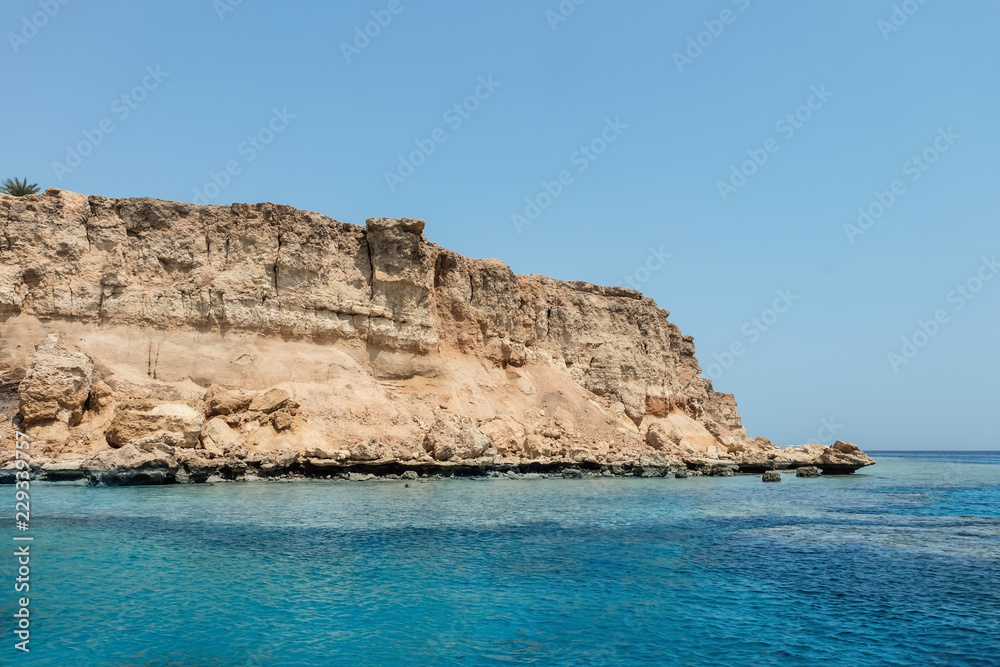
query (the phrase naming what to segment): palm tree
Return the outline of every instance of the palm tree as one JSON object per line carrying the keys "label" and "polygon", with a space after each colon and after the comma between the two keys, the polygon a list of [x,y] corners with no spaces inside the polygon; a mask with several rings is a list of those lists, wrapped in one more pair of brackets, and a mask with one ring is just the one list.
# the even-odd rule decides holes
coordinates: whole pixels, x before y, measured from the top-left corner
{"label": "palm tree", "polygon": [[7,178],[0,188],[0,192],[2,192],[17,197],[35,194],[39,192],[37,184],[28,184],[26,178],[22,180]]}

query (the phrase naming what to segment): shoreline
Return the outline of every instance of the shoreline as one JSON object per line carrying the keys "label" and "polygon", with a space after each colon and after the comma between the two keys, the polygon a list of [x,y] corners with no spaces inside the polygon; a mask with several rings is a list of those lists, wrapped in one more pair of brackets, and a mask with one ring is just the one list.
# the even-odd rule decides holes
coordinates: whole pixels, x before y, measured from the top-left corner
{"label": "shoreline", "polygon": [[[755,476],[770,471],[793,473],[801,470],[805,477],[853,475],[854,469],[841,471],[838,467],[822,470],[816,466],[796,462],[775,465],[743,464],[721,460],[713,464],[696,464],[661,466],[644,466],[632,463],[606,464],[559,461],[526,461],[515,463],[470,462],[460,463],[406,463],[395,461],[337,464],[306,459],[281,465],[273,461],[257,462],[234,460],[187,462],[175,466],[147,465],[138,467],[101,470],[81,467],[82,461],[56,461],[32,464],[30,468],[31,480],[37,482],[83,482],[90,486],[145,486],[231,482],[284,481],[352,481],[397,480],[409,481],[457,478],[612,478],[616,477],[665,478]],[[0,485],[12,485],[16,480],[16,467],[0,467]]]}

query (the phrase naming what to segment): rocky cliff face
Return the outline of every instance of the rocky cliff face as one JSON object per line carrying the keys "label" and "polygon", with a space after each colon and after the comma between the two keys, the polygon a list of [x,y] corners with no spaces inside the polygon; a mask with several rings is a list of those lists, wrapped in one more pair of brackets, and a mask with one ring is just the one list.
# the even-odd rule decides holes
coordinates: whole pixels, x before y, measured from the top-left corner
{"label": "rocky cliff face", "polygon": [[44,195],[0,198],[0,383],[0,407],[10,416],[18,412],[41,457],[53,471],[79,468],[92,476],[142,468],[145,459],[158,461],[150,481],[183,479],[197,472],[227,476],[294,470],[310,472],[407,467],[566,465],[666,470],[671,466],[735,467],[741,462],[768,467],[816,461],[819,454],[781,450],[762,440],[748,441],[731,395],[717,393],[701,375],[692,344],[653,301],[630,289],[515,275],[500,261],[468,259],[425,240],[422,220],[376,218],[361,227],[276,204],[201,206],[147,199],[118,200],[49,189]]}

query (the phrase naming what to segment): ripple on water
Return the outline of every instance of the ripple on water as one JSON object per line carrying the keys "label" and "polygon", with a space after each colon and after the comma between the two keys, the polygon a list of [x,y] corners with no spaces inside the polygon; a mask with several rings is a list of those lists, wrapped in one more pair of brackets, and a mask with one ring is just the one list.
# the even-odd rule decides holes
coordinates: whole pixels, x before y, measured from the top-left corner
{"label": "ripple on water", "polygon": [[[862,477],[808,480],[787,476],[780,485],[762,485],[758,478],[443,481],[423,484],[272,484],[150,489],[94,489],[40,485],[37,492],[37,589],[32,590],[38,645],[35,664],[70,665],[484,665],[499,664],[576,665],[995,665],[1000,651],[1000,576],[998,570],[1000,466],[957,464],[943,483],[931,463],[888,458]],[[0,613],[11,612],[9,596],[0,596]]]}

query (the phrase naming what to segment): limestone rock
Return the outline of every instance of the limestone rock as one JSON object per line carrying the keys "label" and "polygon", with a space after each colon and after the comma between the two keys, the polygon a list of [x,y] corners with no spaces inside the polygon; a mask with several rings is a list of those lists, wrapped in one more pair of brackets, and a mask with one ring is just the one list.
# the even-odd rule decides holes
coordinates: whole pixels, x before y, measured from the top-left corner
{"label": "limestone rock", "polygon": [[218,417],[211,418],[203,425],[200,438],[206,454],[212,457],[225,457],[226,450],[231,448],[240,442],[239,434],[234,430],[222,419]]}
{"label": "limestone rock", "polygon": [[521,444],[525,435],[522,426],[515,422],[509,422],[502,419],[495,418],[484,423],[479,426],[480,431],[490,439],[492,445],[501,456],[521,454]]}
{"label": "limestone rock", "polygon": [[816,467],[812,466],[797,468],[795,472],[796,477],[811,478],[820,477],[822,473],[820,469]]}
{"label": "limestone rock", "polygon": [[108,384],[102,380],[98,379],[93,382],[88,401],[88,409],[98,413],[104,412],[115,405],[115,396],[114,392]]}
{"label": "limestone rock", "polygon": [[288,412],[284,410],[277,410],[271,414],[271,421],[275,429],[280,432],[291,427],[293,422],[293,416]]}
{"label": "limestone rock", "polygon": [[437,461],[448,461],[454,459],[474,459],[483,455],[491,445],[490,438],[483,433],[471,419],[462,417],[456,418],[450,415],[443,415],[437,419],[425,438],[424,447]]}
{"label": "limestone rock", "polygon": [[287,405],[290,400],[290,396],[287,391],[275,388],[261,394],[259,394],[252,399],[248,409],[251,411],[256,411],[268,414],[279,410]]}
{"label": "limestone rock", "polygon": [[65,349],[56,342],[51,340],[40,345],[33,356],[26,375],[18,387],[20,410],[26,426],[48,421],[59,421],[73,425],[79,424],[86,409],[94,377],[94,364],[85,353]]}
{"label": "limestone rock", "polygon": [[661,423],[653,422],[648,429],[645,438],[646,443],[655,449],[660,450],[671,448],[678,444],[680,437],[672,438]]}
{"label": "limestone rock", "polygon": [[251,403],[252,397],[242,392],[230,391],[216,385],[211,385],[207,391],[204,398],[207,416],[226,415],[236,414],[248,410]]}
{"label": "limestone rock", "polygon": [[47,481],[69,481],[81,479],[86,475],[85,471],[81,468],[82,460],[67,460],[52,462],[48,462],[41,465],[41,473]]}
{"label": "limestone rock", "polygon": [[252,464],[257,466],[260,474],[266,477],[278,475],[285,473],[297,463],[300,455],[289,447],[265,452],[260,452],[252,454],[246,458],[247,463]]}
{"label": "limestone rock", "polygon": [[314,443],[305,449],[304,456],[313,459],[324,461],[343,461],[351,458],[351,452],[348,450],[335,449],[327,443],[316,444]]}
{"label": "limestone rock", "polygon": [[844,441],[837,441],[823,452],[814,464],[821,469],[825,475],[850,474],[862,467],[872,465],[876,462],[868,456],[855,444]]}
{"label": "limestone rock", "polygon": [[179,447],[193,448],[198,444],[201,434],[203,422],[202,414],[187,404],[167,402],[161,403],[152,399],[140,399],[125,402],[119,406],[109,428],[105,433],[108,443],[113,447],[121,447],[136,439],[159,434],[170,436]]}
{"label": "limestone rock", "polygon": [[375,438],[368,438],[354,447],[350,452],[349,458],[356,461],[371,461],[383,458],[384,452],[383,446]]}
{"label": "limestone rock", "polygon": [[117,449],[105,450],[86,460],[80,464],[80,468],[86,472],[94,483],[116,485],[161,484],[173,482],[179,466],[172,444],[170,434],[158,434],[151,437],[143,438]]}
{"label": "limestone rock", "polygon": [[559,442],[553,439],[536,434],[526,436],[523,447],[524,456],[530,459],[543,459],[558,456],[561,450]]}
{"label": "limestone rock", "polygon": [[648,467],[665,468],[672,465],[682,465],[681,459],[677,457],[664,455],[663,453],[658,452],[656,453],[644,453],[640,456],[639,465],[645,468]]}
{"label": "limestone rock", "polygon": [[763,473],[762,480],[764,482],[781,482],[781,472],[770,470]]}

